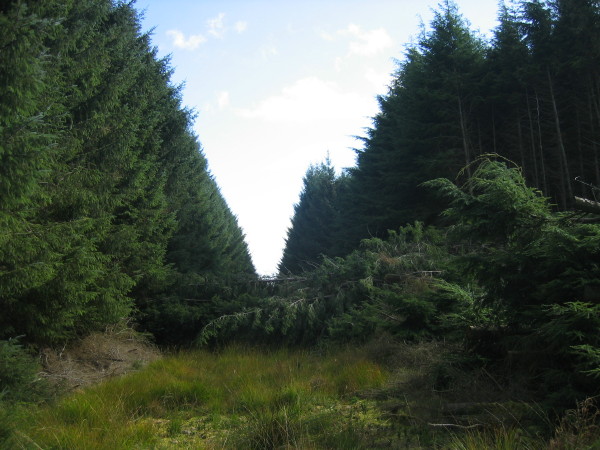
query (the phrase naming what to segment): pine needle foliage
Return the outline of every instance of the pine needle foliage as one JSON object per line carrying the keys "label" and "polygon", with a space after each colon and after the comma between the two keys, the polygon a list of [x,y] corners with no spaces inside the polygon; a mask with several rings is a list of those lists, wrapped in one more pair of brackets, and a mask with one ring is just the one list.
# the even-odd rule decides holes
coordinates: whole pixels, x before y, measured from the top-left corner
{"label": "pine needle foliage", "polygon": [[299,203],[294,206],[294,215],[287,236],[282,258],[279,264],[279,273],[284,274],[298,274],[319,264],[323,255],[331,255],[333,250],[333,244],[335,237],[335,228],[339,214],[337,201],[338,193],[344,181],[344,177],[336,177],[335,170],[328,158],[324,163],[312,166],[308,169],[304,178],[304,186],[300,196]]}
{"label": "pine needle foliage", "polygon": [[[24,334],[24,340],[42,345],[62,342],[98,329],[136,313],[146,330],[159,333],[155,322],[146,319],[153,310],[167,314],[169,305],[183,312],[183,320],[199,325],[179,292],[172,296],[174,281],[195,275],[218,280],[223,286],[232,273],[255,274],[242,232],[207,169],[206,161],[191,127],[194,115],[181,106],[180,88],[171,84],[169,60],[158,59],[147,34],[142,34],[139,15],[131,3],[100,0],[29,2],[10,0],[0,6],[0,245],[0,340]],[[177,330],[177,321],[164,326]]]}
{"label": "pine needle foliage", "polygon": [[44,400],[49,392],[49,388],[45,380],[39,376],[40,367],[37,362],[27,350],[20,344],[18,339],[0,340],[0,406],[6,406],[16,404],[22,402],[28,402]]}
{"label": "pine needle foliage", "polygon": [[443,235],[437,230],[418,222],[390,232],[387,240],[375,238],[364,240],[360,249],[343,258],[324,258],[323,262],[311,271],[304,272],[301,277],[292,278],[277,287],[278,295],[251,299],[240,309],[209,322],[202,330],[196,341],[200,344],[238,339],[269,343],[284,342],[294,345],[312,345],[329,341],[346,341],[363,342],[378,333],[387,332],[405,339],[425,339],[439,335],[444,327],[442,318],[463,308],[469,303],[460,298],[468,291],[459,287],[450,263],[453,257],[443,243]]}
{"label": "pine needle foliage", "polygon": [[556,405],[566,406],[575,398],[597,394],[597,386],[592,378],[598,370],[598,312],[600,268],[599,224],[579,222],[576,216],[552,212],[548,200],[537,190],[527,186],[518,168],[487,156],[479,159],[471,178],[460,184],[444,180],[435,180],[427,183],[450,201],[445,215],[452,220],[452,238],[461,243],[466,252],[457,261],[467,275],[473,277],[483,290],[482,303],[502,317],[500,334],[505,356],[512,355],[513,363],[527,367],[539,377],[538,386],[544,397]]}

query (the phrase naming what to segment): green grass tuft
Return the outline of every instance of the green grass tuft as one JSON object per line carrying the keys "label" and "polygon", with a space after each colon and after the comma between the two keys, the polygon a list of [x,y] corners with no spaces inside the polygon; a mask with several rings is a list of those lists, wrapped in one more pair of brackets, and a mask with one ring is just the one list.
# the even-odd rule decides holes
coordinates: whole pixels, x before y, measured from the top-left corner
{"label": "green grass tuft", "polygon": [[[233,346],[216,353],[205,351],[188,351],[156,361],[139,371],[75,392],[52,405],[14,406],[10,411],[0,412],[0,448],[20,449],[41,448],[129,449],[218,448],[244,448],[359,449],[363,448],[486,449],[592,448],[598,443],[599,415],[594,399],[590,399],[565,416],[552,440],[531,422],[536,411],[519,402],[487,402],[478,387],[471,404],[464,382],[449,393],[436,393],[432,376],[442,347],[418,344],[409,347],[403,344],[392,353],[400,363],[393,369],[368,358],[370,348],[341,350],[326,355],[292,350],[262,350]],[[467,403],[455,403],[450,394]],[[473,422],[479,428],[469,428]]]}
{"label": "green grass tuft", "polygon": [[20,448],[38,447],[45,448],[179,448],[183,446],[213,448],[276,448],[280,447],[323,448],[346,442],[358,442],[362,421],[372,421],[376,414],[360,416],[360,410],[374,410],[372,406],[351,397],[360,390],[377,388],[387,381],[387,372],[354,350],[324,357],[300,351],[260,351],[243,347],[231,347],[217,354],[204,351],[186,352],[159,360],[139,371],[72,394],[51,406],[32,408],[12,426],[17,431],[0,443]]}

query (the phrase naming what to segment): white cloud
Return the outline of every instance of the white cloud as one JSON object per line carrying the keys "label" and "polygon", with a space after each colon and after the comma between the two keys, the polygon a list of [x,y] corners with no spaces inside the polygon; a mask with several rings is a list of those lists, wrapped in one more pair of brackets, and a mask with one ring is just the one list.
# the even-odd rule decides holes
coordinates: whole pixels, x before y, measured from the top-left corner
{"label": "white cloud", "polygon": [[260,53],[263,59],[268,59],[272,56],[274,56],[278,55],[278,51],[276,46],[273,44],[269,44],[262,46],[260,49]]}
{"label": "white cloud", "polygon": [[[196,34],[186,37],[182,31],[178,30],[169,30],[166,34],[172,38],[174,47],[183,49],[194,50],[207,41],[207,38],[200,34]],[[206,21],[207,30],[207,34],[214,38],[222,39],[230,28],[225,26],[224,20],[225,14],[220,12],[218,16]],[[241,21],[237,21],[233,27],[237,33],[242,34],[247,28],[247,22]]]}
{"label": "white cloud", "polygon": [[[337,31],[337,36],[350,37],[349,48],[349,54],[354,54],[362,56],[371,56],[381,52],[392,46],[393,42],[392,38],[384,28],[380,28],[371,30],[363,30],[360,26],[350,23],[345,29]],[[329,41],[333,41],[336,37],[330,33],[323,32],[319,33],[322,39]]]}
{"label": "white cloud", "polygon": [[218,97],[217,102],[219,109],[223,109],[229,105],[230,101],[230,95],[228,91],[223,91],[219,93]]}
{"label": "white cloud", "polygon": [[353,92],[342,92],[335,83],[324,81],[316,77],[308,77],[297,81],[293,85],[283,88],[280,94],[266,99],[259,103],[255,108],[238,110],[238,114],[246,118],[254,118],[277,122],[312,122],[329,120],[355,119],[363,116],[372,109],[373,100],[367,96],[362,96]]}
{"label": "white cloud", "polygon": [[165,33],[173,39],[173,45],[178,48],[190,50],[193,50],[199,47],[202,43],[206,42],[206,38],[198,34],[190,36],[186,38],[183,32],[176,30],[169,30]]}
{"label": "white cloud", "polygon": [[335,36],[330,33],[324,31],[320,31],[319,34],[323,40],[330,41],[330,42],[335,40]]}
{"label": "white cloud", "polygon": [[208,32],[211,35],[217,38],[222,38],[226,30],[225,29],[223,21],[225,14],[220,12],[217,17],[207,20]]}
{"label": "white cloud", "polygon": [[340,57],[336,57],[334,64],[334,65],[336,72],[341,72],[344,61],[344,58]]}
{"label": "white cloud", "polygon": [[365,78],[375,87],[376,91],[382,94],[386,92],[388,87],[391,83],[393,77],[390,73],[379,72],[372,68],[368,68],[365,73]]}
{"label": "white cloud", "polygon": [[243,21],[237,21],[234,26],[236,32],[241,34],[242,33],[246,30],[248,26],[247,22]]}

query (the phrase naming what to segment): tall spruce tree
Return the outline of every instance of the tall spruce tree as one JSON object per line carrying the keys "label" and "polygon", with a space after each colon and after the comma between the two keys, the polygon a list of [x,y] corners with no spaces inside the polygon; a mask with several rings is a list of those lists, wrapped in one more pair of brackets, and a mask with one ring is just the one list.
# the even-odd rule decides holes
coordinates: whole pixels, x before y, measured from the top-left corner
{"label": "tall spruce tree", "polygon": [[349,252],[361,239],[371,236],[385,236],[387,231],[417,220],[432,221],[439,212],[439,205],[419,184],[439,176],[450,176],[469,163],[481,150],[478,123],[482,68],[486,46],[470,32],[456,5],[448,1],[443,4],[431,23],[431,30],[422,34],[417,45],[409,49],[405,59],[401,64],[387,95],[379,98],[380,110],[364,141],[364,149],[358,151],[357,166],[350,170],[347,193],[341,200],[341,224],[342,242],[339,253]]}
{"label": "tall spruce tree", "polygon": [[[207,171],[207,163],[194,136],[184,127],[178,127],[168,143],[172,148],[172,167],[166,187],[169,207],[175,214],[176,227],[167,245],[166,263],[174,270],[169,280],[160,290],[145,298],[139,298],[139,310],[138,319],[147,330],[153,333],[160,343],[181,343],[192,340],[205,323],[219,313],[221,306],[217,303],[229,300],[228,294],[234,295],[233,288],[255,277],[255,272],[244,237],[235,217],[229,209],[214,180]],[[181,111],[176,115],[184,122],[190,121],[190,116]]]}
{"label": "tall spruce tree", "polygon": [[328,158],[326,162],[309,167],[303,180],[304,186],[300,196],[299,203],[294,206],[294,214],[288,233],[282,258],[279,264],[279,272],[296,274],[315,267],[319,262],[323,254],[331,254],[338,211],[337,200],[338,185],[342,182],[336,178],[335,170]]}
{"label": "tall spruce tree", "polygon": [[484,87],[482,91],[483,102],[481,127],[484,148],[489,152],[500,153],[512,160],[518,162],[530,179],[538,186],[540,177],[538,148],[535,139],[536,133],[531,121],[531,111],[527,109],[528,101],[528,89],[525,78],[526,69],[529,62],[529,54],[519,26],[518,12],[502,4],[498,17],[499,25],[495,28],[491,47],[488,52],[485,63]]}
{"label": "tall spruce tree", "polygon": [[[555,87],[559,116],[566,156],[566,165],[572,180],[578,177],[600,186],[600,157],[598,149],[600,116],[598,106],[598,87],[600,83],[600,3],[592,0],[576,0],[572,1],[554,0],[549,2],[555,19],[553,34],[553,51],[556,55],[555,66]],[[583,184],[574,184],[571,193],[585,196],[591,194]]]}
{"label": "tall spruce tree", "polygon": [[[23,334],[31,341],[47,343],[66,339],[127,317],[135,303],[139,309],[157,302],[171,289],[177,274],[190,272],[206,274],[224,279],[232,272],[255,273],[238,225],[207,171],[205,161],[190,127],[192,115],[182,107],[178,88],[171,86],[168,60],[158,60],[148,36],[140,33],[139,17],[132,5],[108,0],[52,1],[27,4],[17,1],[4,2],[0,10],[0,48],[3,64],[0,68],[0,157],[2,161],[0,185],[0,298],[2,309],[0,338]],[[172,248],[185,245],[201,249],[190,259],[196,262],[187,267],[181,259],[170,257]],[[174,195],[181,164],[189,164],[196,173],[186,181],[182,196]],[[193,228],[187,243],[176,243],[182,229]],[[191,222],[181,210],[195,217]]]}
{"label": "tall spruce tree", "polygon": [[49,181],[51,171],[56,167],[55,158],[56,125],[51,113],[57,109],[53,106],[54,86],[51,77],[47,74],[52,62],[46,51],[45,41],[55,33],[57,25],[52,19],[40,14],[40,6],[32,7],[20,2],[2,3],[0,11],[0,125],[0,303],[3,313],[0,317],[0,337],[33,332],[31,324],[37,325],[42,313],[22,300],[32,288],[42,286],[55,276],[55,265],[59,257],[47,235],[55,231],[46,223],[37,219],[37,209],[47,205],[48,197],[44,190]]}

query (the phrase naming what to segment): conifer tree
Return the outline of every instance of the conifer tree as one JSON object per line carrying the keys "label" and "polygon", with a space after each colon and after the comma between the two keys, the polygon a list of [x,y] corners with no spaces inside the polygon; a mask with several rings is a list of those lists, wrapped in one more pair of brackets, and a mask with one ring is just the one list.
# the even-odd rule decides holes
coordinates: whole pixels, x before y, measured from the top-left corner
{"label": "conifer tree", "polygon": [[534,186],[539,186],[540,174],[538,149],[535,138],[538,134],[532,125],[532,111],[527,108],[529,101],[527,97],[529,93],[525,75],[529,61],[529,53],[520,29],[520,24],[517,11],[502,4],[498,17],[499,24],[494,31],[492,43],[486,58],[484,86],[482,90],[483,118],[481,125],[483,132],[483,146],[488,152],[500,153],[512,160],[518,162],[529,179],[535,181]]}
{"label": "conifer tree", "polygon": [[478,122],[482,67],[485,47],[481,41],[472,34],[453,3],[447,1],[436,14],[431,24],[431,30],[422,34],[417,45],[409,49],[386,96],[379,97],[380,110],[364,141],[364,149],[358,151],[357,166],[350,170],[347,193],[341,198],[342,212],[340,227],[346,252],[357,246],[360,239],[372,236],[385,237],[387,231],[417,220],[432,221],[439,213],[439,205],[419,185],[427,180],[440,176],[450,176],[469,163],[481,151]]}
{"label": "conifer tree", "polygon": [[564,214],[552,213],[550,204],[538,189],[527,187],[519,167],[508,167],[505,162],[483,158],[478,160],[471,178],[454,183],[446,179],[433,180],[426,185],[435,188],[450,201],[450,207],[445,212],[454,225],[454,238],[461,242],[465,251],[461,258],[465,276],[472,275],[484,290],[483,303],[494,310],[505,338],[501,343],[505,349],[521,355],[524,350],[529,357],[521,362],[539,373],[540,388],[563,407],[584,392],[593,395],[597,394],[597,381],[575,372],[591,368],[597,372],[600,343],[597,326],[600,321],[598,306],[600,279],[600,270],[598,266],[600,229],[598,224],[581,223]]}
{"label": "conifer tree", "polygon": [[335,171],[328,158],[325,163],[309,167],[303,179],[304,186],[300,196],[299,203],[295,205],[291,226],[289,229],[283,254],[279,267],[279,273],[298,273],[316,266],[323,254],[331,254],[337,217],[337,192],[340,181],[336,178]]}
{"label": "conifer tree", "polygon": [[[225,274],[240,271],[252,276],[254,271],[241,231],[207,170],[206,163],[190,127],[192,115],[181,107],[179,88],[171,86],[169,60],[158,60],[148,35],[140,34],[139,16],[131,5],[107,0],[51,1],[27,4],[17,1],[5,2],[0,9],[0,49],[3,63],[0,69],[0,156],[2,160],[0,185],[0,303],[4,311],[0,319],[0,338],[24,334],[29,341],[52,343],[105,326],[129,315],[135,303],[139,310],[157,302],[171,289],[178,274],[191,273],[227,279]],[[189,266],[171,250],[186,246],[194,249]],[[194,175],[178,185],[181,164],[189,165]],[[176,241],[185,235],[187,242]]]}

